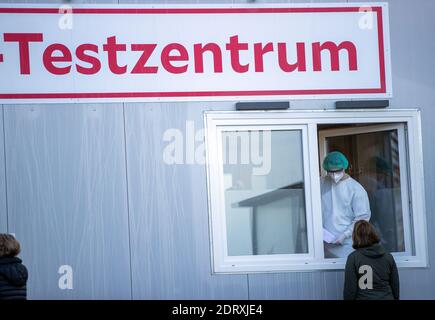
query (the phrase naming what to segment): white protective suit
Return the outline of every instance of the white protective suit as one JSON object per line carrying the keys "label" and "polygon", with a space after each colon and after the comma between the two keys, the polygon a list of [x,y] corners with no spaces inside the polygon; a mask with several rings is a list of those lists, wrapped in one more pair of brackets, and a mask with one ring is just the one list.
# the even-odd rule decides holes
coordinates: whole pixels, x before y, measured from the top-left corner
{"label": "white protective suit", "polygon": [[337,184],[328,176],[321,178],[322,212],[323,224],[323,228],[327,230],[337,238],[344,235],[345,239],[342,244],[333,244],[325,243],[325,258],[345,257],[353,251],[352,244],[352,233],[355,222],[359,220],[369,220],[371,215],[369,201],[367,193],[363,187],[355,180],[346,174]]}

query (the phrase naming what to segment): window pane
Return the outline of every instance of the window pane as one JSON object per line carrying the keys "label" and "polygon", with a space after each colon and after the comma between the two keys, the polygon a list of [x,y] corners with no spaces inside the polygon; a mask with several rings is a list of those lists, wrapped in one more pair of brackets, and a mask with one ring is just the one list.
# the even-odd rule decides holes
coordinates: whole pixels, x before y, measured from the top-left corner
{"label": "window pane", "polygon": [[347,171],[349,175],[361,184],[367,192],[369,197],[371,213],[371,217],[370,222],[374,224],[381,236],[383,246],[390,252],[401,252],[405,251],[405,234],[404,229],[400,173],[399,152],[398,131],[397,133],[397,129],[377,132],[347,135],[327,138],[327,151],[340,151],[348,157],[349,161],[349,168]]}
{"label": "window pane", "polygon": [[302,130],[275,130],[273,131],[228,131],[223,133],[223,164],[225,191],[225,202],[228,252],[229,256],[308,253],[304,185],[302,146]]}

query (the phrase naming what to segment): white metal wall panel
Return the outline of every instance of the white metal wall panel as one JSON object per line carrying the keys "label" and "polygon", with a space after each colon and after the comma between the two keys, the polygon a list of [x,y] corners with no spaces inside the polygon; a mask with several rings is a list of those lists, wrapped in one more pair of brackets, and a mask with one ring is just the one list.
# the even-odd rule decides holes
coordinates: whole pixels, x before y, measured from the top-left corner
{"label": "white metal wall panel", "polygon": [[211,276],[206,180],[205,166],[190,164],[167,165],[163,160],[163,150],[170,142],[163,142],[163,134],[168,129],[178,129],[185,135],[186,121],[194,121],[196,131],[203,128],[202,105],[208,104],[143,104],[126,104],[126,130],[129,206],[132,253],[133,295],[134,299],[247,299],[247,275],[235,275]]}
{"label": "white metal wall panel", "polygon": [[[47,106],[35,105],[9,106],[5,110],[5,121],[9,214],[9,231],[15,233],[22,245],[22,257],[30,275],[28,287],[30,298],[45,299],[79,298],[86,299],[127,299],[131,298],[127,200],[126,189],[122,105],[61,105]],[[73,271],[73,290],[61,290],[58,285],[59,277],[58,270],[61,265],[70,265]]]}
{"label": "white metal wall panel", "polygon": [[5,166],[4,144],[3,125],[3,105],[2,107],[2,111],[0,115],[0,233],[7,232],[7,214],[6,193],[6,189]]}

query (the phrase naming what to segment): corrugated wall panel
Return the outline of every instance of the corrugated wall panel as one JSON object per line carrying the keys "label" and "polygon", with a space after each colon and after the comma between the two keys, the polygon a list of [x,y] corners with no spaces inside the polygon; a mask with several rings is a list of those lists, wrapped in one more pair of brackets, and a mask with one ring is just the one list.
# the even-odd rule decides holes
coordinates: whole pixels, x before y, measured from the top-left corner
{"label": "corrugated wall panel", "polygon": [[3,118],[3,105],[0,116],[0,233],[7,232],[7,214],[6,193],[5,165],[4,143]]}
{"label": "corrugated wall panel", "polygon": [[[128,226],[122,110],[122,104],[96,105],[57,105],[45,106],[37,105],[5,106],[5,121],[10,232],[14,232],[22,244],[22,257],[29,270],[29,297],[41,299],[50,298],[79,298],[83,299],[130,298],[130,276]],[[73,290],[60,290],[58,285],[59,275],[58,270],[61,265],[70,265],[73,270]]]}
{"label": "corrugated wall panel", "polygon": [[132,252],[133,293],[134,299],[247,299],[247,275],[226,275],[212,276],[211,272],[205,165],[185,164],[168,165],[163,160],[164,148],[171,143],[163,141],[164,132],[169,129],[182,133],[181,148],[186,148],[185,131],[186,121],[194,121],[195,131],[203,128],[203,122],[201,104],[126,104],[126,113],[128,181]]}
{"label": "corrugated wall panel", "polygon": [[342,278],[342,272],[326,271],[328,272],[296,272],[273,274],[253,274],[249,275],[250,299],[272,299],[277,300],[286,299],[297,300],[314,299],[333,300],[342,298],[342,291],[341,280],[337,281],[338,278]]}

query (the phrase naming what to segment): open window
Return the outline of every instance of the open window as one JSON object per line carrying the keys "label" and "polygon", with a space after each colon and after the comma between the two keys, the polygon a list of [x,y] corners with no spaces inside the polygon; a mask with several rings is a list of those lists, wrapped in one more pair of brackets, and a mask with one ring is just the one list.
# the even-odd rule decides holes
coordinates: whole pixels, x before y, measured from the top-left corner
{"label": "open window", "polygon": [[348,175],[363,187],[369,198],[371,215],[370,219],[380,234],[382,243],[386,249],[394,255],[399,267],[426,267],[427,263],[421,140],[419,111],[413,110],[344,111],[328,111],[244,112],[207,112],[205,118],[212,259],[214,272],[259,272],[332,269],[343,269],[346,256],[329,257],[325,252],[323,237],[321,178],[324,173],[321,164],[324,157],[329,151],[341,151],[349,160]]}
{"label": "open window", "polygon": [[347,171],[349,175],[361,184],[367,193],[369,198],[371,214],[370,222],[375,226],[381,238],[381,243],[387,251],[407,256],[412,255],[411,220],[409,204],[408,175],[406,156],[407,152],[406,139],[406,123],[396,123],[392,124],[380,124],[357,126],[339,125],[332,128],[328,126],[319,126],[319,155],[322,160],[329,151],[340,151],[346,156],[350,163]]}

